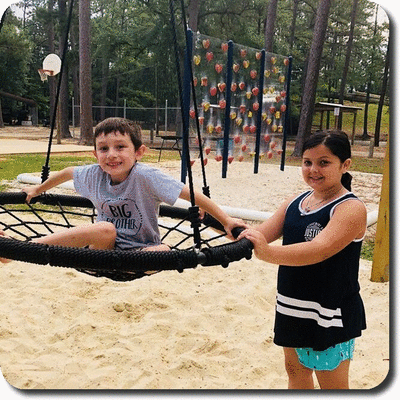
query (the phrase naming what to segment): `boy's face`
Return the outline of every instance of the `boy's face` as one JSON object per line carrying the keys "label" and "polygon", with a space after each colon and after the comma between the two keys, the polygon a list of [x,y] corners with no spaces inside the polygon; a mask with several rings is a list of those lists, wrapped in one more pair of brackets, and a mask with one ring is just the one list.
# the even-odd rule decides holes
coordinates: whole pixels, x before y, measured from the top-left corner
{"label": "boy's face", "polygon": [[142,158],[145,148],[143,144],[139,149],[135,149],[129,134],[122,134],[118,131],[100,135],[96,139],[96,147],[94,151],[94,154],[99,164],[103,171],[110,175],[113,184],[117,184],[123,182],[128,176],[135,163]]}

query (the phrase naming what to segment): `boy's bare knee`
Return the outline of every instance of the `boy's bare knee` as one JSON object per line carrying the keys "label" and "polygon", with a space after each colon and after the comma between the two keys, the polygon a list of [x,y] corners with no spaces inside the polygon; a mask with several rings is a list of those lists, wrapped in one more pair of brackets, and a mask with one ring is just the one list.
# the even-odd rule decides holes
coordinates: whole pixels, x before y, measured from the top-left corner
{"label": "boy's bare knee", "polygon": [[117,234],[115,226],[110,222],[103,221],[98,223],[99,232],[98,233],[105,239],[109,240],[113,240],[115,241]]}

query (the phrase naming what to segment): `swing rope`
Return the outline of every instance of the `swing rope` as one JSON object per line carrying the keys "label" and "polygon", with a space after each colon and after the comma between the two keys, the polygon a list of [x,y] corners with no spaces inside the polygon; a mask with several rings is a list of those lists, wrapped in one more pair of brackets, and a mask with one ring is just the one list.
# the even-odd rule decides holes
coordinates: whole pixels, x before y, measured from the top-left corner
{"label": "swing rope", "polygon": [[[210,197],[210,190],[208,184],[207,186],[205,167],[203,151],[203,145],[200,127],[198,111],[194,80],[193,67],[190,59],[188,63],[189,70],[190,80],[192,92],[192,97],[193,105],[195,113],[195,117],[197,136],[199,149],[199,153],[201,165],[203,181],[203,193],[208,197]],[[185,1],[181,0],[182,20],[185,32],[185,36],[187,45],[189,45],[189,33],[184,6],[184,2]]]}
{"label": "swing rope", "polygon": [[74,0],[70,0],[70,7],[67,21],[67,25],[64,40],[64,45],[61,60],[61,66],[58,81],[56,94],[54,102],[53,114],[51,120],[50,132],[47,152],[45,164],[42,168],[42,172],[41,176],[42,184],[49,176],[50,169],[49,164],[54,130],[56,123],[57,110],[60,94],[64,68],[67,50],[68,44],[68,40],[71,23]]}
{"label": "swing rope", "polygon": [[[201,238],[199,229],[201,224],[199,216],[199,208],[195,203],[195,199],[193,177],[190,159],[189,142],[188,135],[184,135],[183,139],[185,142],[183,148],[185,152],[186,164],[188,175],[191,202],[191,206],[189,209],[190,220],[192,225],[194,238],[195,247],[200,250],[201,244]],[[170,0],[170,14],[173,38],[178,85],[178,89],[180,101],[180,106],[182,118],[183,130],[184,132],[188,132],[188,116],[185,112],[181,70],[179,59],[179,49],[177,37],[177,32],[175,19],[174,0]]]}

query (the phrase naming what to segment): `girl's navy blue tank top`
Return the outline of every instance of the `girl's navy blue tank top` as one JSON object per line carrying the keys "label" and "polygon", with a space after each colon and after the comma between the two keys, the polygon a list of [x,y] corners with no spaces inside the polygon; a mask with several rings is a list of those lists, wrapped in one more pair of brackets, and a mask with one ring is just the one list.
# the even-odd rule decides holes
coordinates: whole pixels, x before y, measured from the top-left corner
{"label": "girl's navy blue tank top", "polygon": [[[274,342],[278,345],[286,347],[310,347],[318,351],[323,350],[335,344],[341,343],[361,335],[361,331],[366,328],[365,313],[358,282],[359,262],[362,239],[353,242],[332,257],[316,264],[297,267],[280,265],[278,273],[277,298]],[[305,192],[290,203],[287,209],[285,219],[283,231],[283,245],[310,241],[327,225],[336,206],[344,201],[358,198],[352,193],[348,193],[316,210],[307,213],[301,208],[302,200],[312,192]]]}

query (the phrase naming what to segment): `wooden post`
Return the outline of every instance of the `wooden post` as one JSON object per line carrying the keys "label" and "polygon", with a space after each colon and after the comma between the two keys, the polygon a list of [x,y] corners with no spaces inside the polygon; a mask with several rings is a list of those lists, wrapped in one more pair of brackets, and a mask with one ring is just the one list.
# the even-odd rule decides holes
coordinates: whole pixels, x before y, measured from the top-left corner
{"label": "wooden post", "polygon": [[373,158],[374,151],[374,147],[375,143],[374,138],[371,138],[369,146],[369,153],[368,158]]}
{"label": "wooden post", "polygon": [[339,117],[342,113],[341,109],[339,107],[335,107],[334,109],[335,129],[336,131],[338,128],[338,123]]}
{"label": "wooden post", "polygon": [[386,151],[382,183],[381,195],[379,207],[379,212],[377,226],[371,276],[371,281],[376,282],[385,282],[389,281],[389,216],[390,218],[389,209],[389,139],[388,139]]}
{"label": "wooden post", "polygon": [[353,114],[354,115],[353,120],[352,134],[351,139],[351,143],[353,146],[354,142],[356,126],[357,110],[355,110]]}

